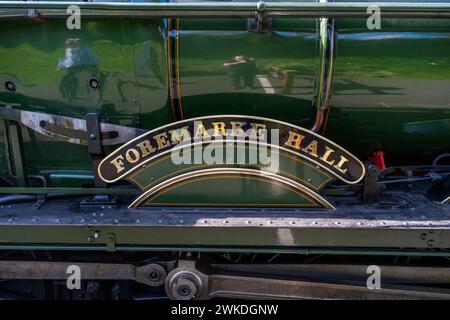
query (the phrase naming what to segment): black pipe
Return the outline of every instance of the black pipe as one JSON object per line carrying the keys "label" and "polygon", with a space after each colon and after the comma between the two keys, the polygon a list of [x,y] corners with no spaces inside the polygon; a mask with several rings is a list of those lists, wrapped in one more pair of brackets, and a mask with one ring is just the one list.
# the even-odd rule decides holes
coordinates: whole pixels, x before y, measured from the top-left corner
{"label": "black pipe", "polygon": [[32,195],[28,195],[17,194],[13,195],[8,195],[0,197],[0,205],[8,204],[9,203],[28,202],[34,201],[36,200],[36,196]]}

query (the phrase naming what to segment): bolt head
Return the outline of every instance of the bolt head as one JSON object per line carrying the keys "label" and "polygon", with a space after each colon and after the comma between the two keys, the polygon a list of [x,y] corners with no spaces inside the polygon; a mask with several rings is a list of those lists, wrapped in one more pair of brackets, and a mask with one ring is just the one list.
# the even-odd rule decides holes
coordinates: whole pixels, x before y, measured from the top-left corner
{"label": "bolt head", "polygon": [[261,11],[265,10],[266,6],[266,3],[264,1],[260,0],[257,4],[257,11]]}
{"label": "bolt head", "polygon": [[89,84],[91,88],[96,89],[98,89],[100,87],[100,83],[97,79],[93,78],[89,80]]}

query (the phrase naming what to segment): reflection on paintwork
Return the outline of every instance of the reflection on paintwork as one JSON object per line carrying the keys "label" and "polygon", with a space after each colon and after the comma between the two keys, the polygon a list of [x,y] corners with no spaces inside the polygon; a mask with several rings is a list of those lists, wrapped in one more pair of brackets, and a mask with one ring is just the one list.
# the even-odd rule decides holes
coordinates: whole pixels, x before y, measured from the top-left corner
{"label": "reflection on paintwork", "polygon": [[[434,157],[449,150],[448,138],[450,131],[447,121],[450,117],[450,35],[447,25],[427,27],[427,20],[421,20],[421,24],[416,20],[411,23],[404,19],[401,24],[390,20],[384,24],[389,27],[389,31],[379,31],[367,32],[364,19],[359,19],[357,24],[354,19],[347,27],[345,22],[340,24],[335,65],[333,103],[324,134],[364,159],[373,151],[381,149],[386,152],[386,160],[388,165],[400,164],[401,159],[408,159],[409,164],[427,161],[431,162]],[[405,30],[402,24],[411,27]]]}
{"label": "reflection on paintwork", "polygon": [[[82,30],[70,31],[66,29],[64,20],[50,20],[45,22],[27,21],[8,21],[3,28],[14,30],[13,34],[4,32],[0,36],[0,103],[28,111],[82,118],[89,112],[100,112],[103,121],[124,126],[150,128],[170,122],[171,118],[167,110],[167,84],[164,42],[164,29],[161,21],[84,21]],[[77,146],[53,140],[31,130],[24,129],[24,146],[30,173],[35,173],[35,168],[44,169],[73,169],[92,170],[92,162],[85,146]],[[5,81],[12,81],[16,87],[16,92],[7,91],[4,86]],[[100,83],[96,89],[90,85],[91,78]]]}
{"label": "reflection on paintwork", "polygon": [[[316,50],[317,36],[315,19],[305,19],[301,25],[274,24],[275,31],[268,33],[257,33],[245,31],[246,19],[237,19],[234,25],[219,19],[214,25],[198,25],[181,20],[180,35],[180,49],[181,89],[184,118],[223,113],[248,114],[263,116],[286,121],[307,127],[311,127],[314,120],[315,111],[313,107],[314,85],[317,69],[317,54]],[[293,19],[285,19],[284,23]]]}
{"label": "reflection on paintwork", "polygon": [[450,35],[445,33],[436,33],[414,32],[360,32],[362,33],[346,34],[338,35],[338,39],[347,40],[345,39],[352,40],[357,40],[366,41],[375,40],[398,39],[449,39]]}
{"label": "reflection on paintwork", "polygon": [[[83,44],[81,39],[77,38],[70,38],[65,41],[66,48],[64,57],[60,59],[57,66],[57,70],[66,69],[66,73],[62,79],[59,88],[62,96],[72,102],[72,100],[85,94],[89,91],[89,82],[80,83],[79,79],[81,74],[85,72],[91,78],[99,78],[99,60],[90,49]],[[100,86],[100,94],[104,89]]]}
{"label": "reflection on paintwork", "polygon": [[223,63],[224,67],[226,68],[231,79],[231,83],[232,89],[237,90],[244,88],[254,89],[254,81],[256,73],[256,63],[254,58],[249,57],[242,55],[238,55],[233,57],[232,61]]}

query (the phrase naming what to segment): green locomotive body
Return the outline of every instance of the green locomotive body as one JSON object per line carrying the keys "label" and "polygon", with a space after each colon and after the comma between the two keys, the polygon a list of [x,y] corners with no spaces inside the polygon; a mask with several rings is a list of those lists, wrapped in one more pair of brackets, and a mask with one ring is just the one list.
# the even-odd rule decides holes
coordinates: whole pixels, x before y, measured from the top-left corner
{"label": "green locomotive body", "polygon": [[[247,277],[241,285],[230,285],[249,270],[264,275],[280,274],[290,281],[303,272],[330,284],[328,292],[309,282],[311,291],[303,291],[304,285],[274,282],[272,288],[282,284],[286,290],[273,294],[279,297],[369,297],[450,297],[448,289],[388,289],[378,293],[345,283],[351,278],[364,279],[364,262],[379,259],[392,284],[425,282],[432,287],[438,280],[448,287],[450,275],[447,271],[450,241],[450,4],[444,0],[432,3],[410,2],[220,2],[18,2],[1,0],[0,11],[0,123],[0,251],[24,262],[23,269],[9,259],[0,259],[0,279],[65,279],[64,269],[71,261],[85,267],[90,281],[107,281],[106,288],[115,280],[132,280],[146,287],[157,287],[171,298],[258,297],[273,296],[264,285],[247,286],[262,277]],[[399,256],[418,259],[401,277],[397,272]],[[237,274],[215,288],[206,286],[227,271]],[[139,289],[120,289],[137,298]],[[309,266],[307,255],[313,255],[319,262]],[[291,269],[273,262],[276,258],[291,265]],[[26,265],[39,262],[34,273]],[[0,283],[0,297],[9,289]],[[343,280],[342,284],[331,284],[333,277]],[[45,289],[32,297],[47,297]],[[200,268],[205,262],[215,272]],[[121,278],[114,273],[124,267]],[[43,277],[44,270],[54,270]]]}

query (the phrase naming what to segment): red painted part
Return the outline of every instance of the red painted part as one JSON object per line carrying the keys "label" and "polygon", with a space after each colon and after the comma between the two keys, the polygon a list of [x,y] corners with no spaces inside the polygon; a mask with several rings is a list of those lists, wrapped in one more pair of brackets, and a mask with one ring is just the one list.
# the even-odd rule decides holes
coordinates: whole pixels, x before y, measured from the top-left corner
{"label": "red painted part", "polygon": [[384,152],[382,151],[375,151],[369,159],[369,160],[381,170],[387,169],[386,168],[386,166],[384,156]]}

